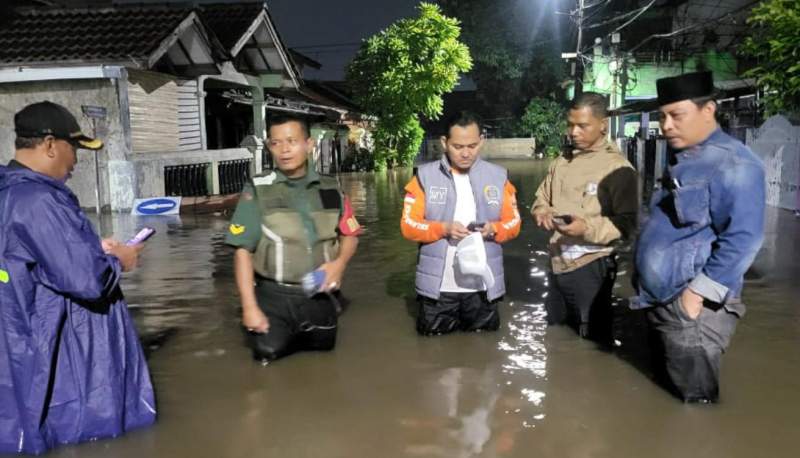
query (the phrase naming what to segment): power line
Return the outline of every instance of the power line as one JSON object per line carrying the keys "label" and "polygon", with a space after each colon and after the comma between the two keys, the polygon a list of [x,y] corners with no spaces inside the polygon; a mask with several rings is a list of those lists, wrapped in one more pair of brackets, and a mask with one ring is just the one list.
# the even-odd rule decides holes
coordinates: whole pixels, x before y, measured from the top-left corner
{"label": "power line", "polygon": [[620,21],[638,13],[639,14],[650,7],[656,0],[652,0],[651,3],[641,8],[628,12],[607,20],[597,24],[590,25],[585,27],[587,29],[591,29],[600,27]]}
{"label": "power line", "polygon": [[629,50],[627,52],[633,52],[638,49],[651,40],[657,38],[669,38],[693,29],[706,26],[720,21],[733,14],[735,14],[751,7],[756,4],[760,3],[760,0],[755,0],[738,8],[706,21],[705,22],[693,24],[688,26],[668,33],[656,34],[651,35],[643,40],[637,45]]}
{"label": "power line", "polygon": [[654,3],[655,5],[656,0],[652,0],[649,4],[642,8],[638,14],[637,14],[627,22],[624,24],[620,26],[610,33],[614,34],[618,32],[630,24],[634,21],[650,8]]}
{"label": "power line", "polygon": [[[736,14],[749,8],[761,2],[760,0],[756,0],[750,2],[735,9],[722,14],[714,18],[697,18],[703,22],[698,22],[671,32],[651,35],[643,40],[628,52],[632,52],[639,48],[651,40],[657,38],[669,38],[680,35],[688,31],[696,28],[703,27],[722,21],[732,15]],[[590,50],[592,46],[588,46],[580,52],[584,53]],[[611,36],[613,32],[600,37],[604,39]]]}
{"label": "power line", "polygon": [[587,21],[593,18],[604,11],[606,8],[613,0],[608,0],[604,3],[598,8],[590,14],[585,17],[583,21]]}
{"label": "power line", "polygon": [[[587,9],[593,8],[597,6],[605,6],[612,2],[614,0],[602,0],[592,4],[586,5],[582,8]],[[578,11],[573,11],[572,14],[573,14]]]}
{"label": "power line", "polygon": [[315,55],[330,54],[351,54],[355,51],[347,49],[329,49],[327,50],[306,50],[302,53],[309,55]]}
{"label": "power line", "polygon": [[322,44],[316,45],[290,46],[292,47],[290,48],[297,49],[323,48],[340,47],[360,47],[362,44],[362,42],[347,42],[345,43]]}

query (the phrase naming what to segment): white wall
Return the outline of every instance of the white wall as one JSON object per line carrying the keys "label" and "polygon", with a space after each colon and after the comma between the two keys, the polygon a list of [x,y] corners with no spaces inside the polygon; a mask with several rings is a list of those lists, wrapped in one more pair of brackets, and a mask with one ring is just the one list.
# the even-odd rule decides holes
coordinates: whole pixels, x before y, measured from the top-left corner
{"label": "white wall", "polygon": [[[136,192],[136,183],[132,176],[124,174],[131,172],[128,160],[130,153],[126,142],[124,129],[119,107],[116,80],[104,79],[92,79],[88,80],[59,80],[0,84],[0,160],[4,164],[14,157],[14,142],[15,136],[13,122],[14,114],[27,105],[46,100],[61,104],[71,111],[87,134],[91,135],[92,129],[91,121],[82,115],[81,105],[101,106],[107,108],[107,119],[97,122],[97,136],[105,142],[105,148],[98,152],[99,156],[102,198],[102,205],[117,209],[125,207],[127,199]],[[94,152],[86,151],[78,151],[78,163],[68,185],[76,195],[84,208],[95,208],[95,185]]]}
{"label": "white wall", "polygon": [[777,115],[770,118],[760,127],[747,136],[747,145],[764,160],[766,170],[767,192],[767,204],[776,207],[793,210],[797,208],[797,194],[800,189],[800,126],[793,125],[783,116]]}
{"label": "white wall", "polygon": [[[530,138],[507,138],[505,139],[486,139],[480,153],[484,159],[520,159],[531,158],[533,154],[534,139]],[[431,160],[439,158],[443,152],[443,149],[439,138],[433,139],[426,139],[423,148],[424,155],[423,160]]]}

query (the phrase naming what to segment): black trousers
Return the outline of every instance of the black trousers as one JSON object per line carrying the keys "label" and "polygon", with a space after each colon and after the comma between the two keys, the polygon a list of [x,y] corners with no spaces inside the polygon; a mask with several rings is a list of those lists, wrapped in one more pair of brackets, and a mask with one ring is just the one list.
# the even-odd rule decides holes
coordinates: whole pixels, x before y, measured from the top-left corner
{"label": "black trousers", "polygon": [[485,292],[466,293],[442,292],[438,300],[420,295],[417,298],[419,309],[416,325],[417,332],[421,335],[437,335],[450,333],[457,330],[466,331],[496,331],[499,327],[500,319],[496,304],[501,300],[489,301]]}
{"label": "black trousers", "polygon": [[707,302],[697,319],[692,319],[685,313],[679,298],[672,303],[655,307],[648,311],[648,319],[652,329],[659,338],[655,357],[660,376],[665,376],[677,395],[687,402],[717,402],[719,395],[719,374],[722,355],[729,345],[739,319],[745,313],[745,305],[740,303],[721,305]]}
{"label": "black trousers", "polygon": [[253,350],[253,356],[257,359],[275,360],[299,351],[309,350],[326,351],[334,348],[337,334],[337,308],[333,298],[327,294],[321,293],[310,298],[306,297],[301,287],[291,287],[264,280],[257,283],[256,292],[259,306],[268,318],[270,326],[266,334],[250,334],[250,344]]}
{"label": "black trousers", "polygon": [[546,304],[549,324],[561,324],[566,323],[575,328],[581,336],[605,344],[610,344],[612,337],[613,312],[611,306],[611,297],[614,283],[616,279],[617,267],[615,255],[611,255],[596,260],[576,270],[561,274],[549,274],[549,292]]}

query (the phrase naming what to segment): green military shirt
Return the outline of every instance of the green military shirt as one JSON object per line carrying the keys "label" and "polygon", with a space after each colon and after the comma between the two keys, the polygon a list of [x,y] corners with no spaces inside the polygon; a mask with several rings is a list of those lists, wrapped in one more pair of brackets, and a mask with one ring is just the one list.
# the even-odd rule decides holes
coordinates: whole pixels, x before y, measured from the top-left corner
{"label": "green military shirt", "polygon": [[[261,228],[262,220],[261,209],[255,191],[253,181],[249,181],[244,187],[226,235],[225,243],[238,248],[244,248],[251,252],[255,251],[262,234]],[[289,178],[278,170],[273,171],[276,175],[272,186],[288,186],[293,190],[288,194],[290,199],[286,204],[302,215],[304,226],[308,240],[313,243],[318,238],[309,212],[321,209],[319,194],[320,177],[313,167],[309,167],[306,175],[300,178],[294,179]],[[341,193],[339,194],[342,199],[340,208],[345,209],[350,207],[345,203]],[[348,221],[356,222],[349,214]],[[358,228],[357,221],[354,226]]]}

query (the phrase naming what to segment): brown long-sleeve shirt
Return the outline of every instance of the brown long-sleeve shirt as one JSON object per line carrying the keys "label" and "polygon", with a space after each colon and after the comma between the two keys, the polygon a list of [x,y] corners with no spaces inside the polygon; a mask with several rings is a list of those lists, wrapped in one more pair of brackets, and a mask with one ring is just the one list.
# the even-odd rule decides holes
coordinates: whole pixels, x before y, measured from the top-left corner
{"label": "brown long-sleeve shirt", "polygon": [[[552,266],[555,273],[570,272],[613,252],[611,244],[618,239],[631,237],[635,232],[639,204],[636,172],[613,143],[606,142],[594,150],[583,151],[576,150],[570,158],[560,157],[553,161],[545,178],[536,192],[536,200],[531,209],[533,215],[550,211],[555,213],[579,216],[586,221],[588,231],[581,237],[567,237],[556,231],[550,241]],[[578,257],[564,254],[586,246],[588,252]]]}

